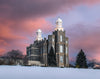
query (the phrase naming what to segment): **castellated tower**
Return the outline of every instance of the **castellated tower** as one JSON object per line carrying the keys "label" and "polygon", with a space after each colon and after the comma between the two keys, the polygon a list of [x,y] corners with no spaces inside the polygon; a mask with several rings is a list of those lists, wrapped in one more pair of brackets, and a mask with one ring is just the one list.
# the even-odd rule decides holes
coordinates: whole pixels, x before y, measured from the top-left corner
{"label": "castellated tower", "polygon": [[56,22],[56,27],[53,33],[51,34],[53,35],[48,35],[48,39],[45,39],[47,38],[42,39],[42,32],[39,28],[36,33],[37,35],[36,39],[33,44],[32,44],[28,47],[27,48],[27,53],[28,63],[26,64],[30,65],[34,65],[45,66],[49,66],[48,63],[48,54],[50,51],[51,47],[53,47],[54,52],[56,56],[56,61],[57,67],[68,67],[69,65],[69,61],[68,48],[69,50],[68,45],[68,37],[65,36],[65,31],[63,27],[62,26],[62,21],[59,17]]}
{"label": "castellated tower", "polygon": [[59,17],[58,20],[56,22],[56,26],[55,30],[52,35],[49,35],[48,38],[48,53],[50,50],[51,45],[53,47],[56,54],[56,58],[57,66],[60,67],[68,67],[69,66],[69,62],[68,51],[68,39],[65,35],[65,32],[63,27],[62,26],[62,21]]}

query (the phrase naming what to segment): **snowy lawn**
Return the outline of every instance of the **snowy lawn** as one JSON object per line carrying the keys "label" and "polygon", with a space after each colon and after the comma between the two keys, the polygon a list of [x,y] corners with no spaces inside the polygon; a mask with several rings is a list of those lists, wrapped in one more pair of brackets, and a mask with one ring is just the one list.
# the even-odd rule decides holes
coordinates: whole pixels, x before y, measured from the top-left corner
{"label": "snowy lawn", "polygon": [[52,67],[54,68],[48,67],[39,67],[29,66],[31,67],[23,66],[0,66],[0,79],[100,79],[100,70],[94,69],[82,69],[68,68],[56,68]]}

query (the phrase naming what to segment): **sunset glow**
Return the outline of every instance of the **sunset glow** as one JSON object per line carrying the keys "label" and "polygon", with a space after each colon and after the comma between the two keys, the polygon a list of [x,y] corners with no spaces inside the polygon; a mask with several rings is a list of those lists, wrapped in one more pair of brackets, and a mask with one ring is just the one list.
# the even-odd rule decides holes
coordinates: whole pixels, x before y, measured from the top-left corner
{"label": "sunset glow", "polygon": [[69,38],[69,49],[70,61],[73,61],[80,50],[81,48],[86,54],[88,59],[95,59],[100,62],[100,42],[99,44],[100,38],[100,0],[0,0],[0,55],[2,55],[8,51],[14,49],[18,49],[22,51],[23,51],[24,54],[26,54],[26,46],[27,46],[32,43],[33,43],[36,37],[36,31],[37,29],[41,29],[43,33],[43,37],[47,37],[48,34],[52,33],[52,31],[54,31],[55,26],[55,22],[58,17],[61,17],[63,21],[63,26],[65,31],[66,29],[66,36],[70,37]]}

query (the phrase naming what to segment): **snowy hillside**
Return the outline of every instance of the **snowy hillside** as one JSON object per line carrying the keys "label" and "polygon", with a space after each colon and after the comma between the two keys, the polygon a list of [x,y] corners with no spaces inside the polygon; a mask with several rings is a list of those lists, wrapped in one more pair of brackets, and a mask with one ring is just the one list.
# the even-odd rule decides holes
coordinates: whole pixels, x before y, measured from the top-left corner
{"label": "snowy hillside", "polygon": [[38,67],[30,66],[32,67],[22,66],[0,66],[0,79],[100,79],[100,70],[86,69],[81,69],[67,68],[57,68],[43,67]]}

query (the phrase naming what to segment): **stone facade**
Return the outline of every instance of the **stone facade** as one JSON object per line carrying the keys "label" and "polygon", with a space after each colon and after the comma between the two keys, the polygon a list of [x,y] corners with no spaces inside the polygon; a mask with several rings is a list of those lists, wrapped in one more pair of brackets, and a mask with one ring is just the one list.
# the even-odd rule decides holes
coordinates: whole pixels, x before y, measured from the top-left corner
{"label": "stone facade", "polygon": [[[62,20],[60,19],[59,18],[56,22],[57,26],[55,30],[52,34],[53,35],[48,35],[48,39],[45,38],[41,40],[39,40],[33,41],[35,42],[28,47],[27,48],[27,53],[28,63],[26,64],[31,65],[35,65],[44,66],[48,66],[48,56],[47,56],[50,51],[51,47],[53,47],[54,51],[54,52],[56,55],[56,59],[57,67],[67,67],[69,66],[69,62],[68,49],[69,49],[68,46],[68,37],[65,36],[65,32],[62,27]],[[39,32],[41,32],[40,29]],[[40,36],[39,38],[41,38]]]}

